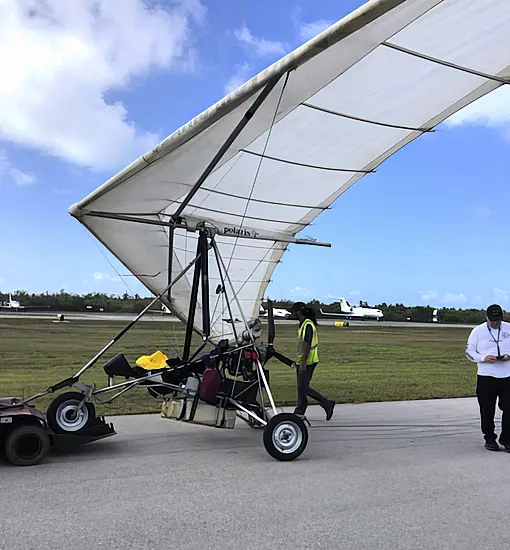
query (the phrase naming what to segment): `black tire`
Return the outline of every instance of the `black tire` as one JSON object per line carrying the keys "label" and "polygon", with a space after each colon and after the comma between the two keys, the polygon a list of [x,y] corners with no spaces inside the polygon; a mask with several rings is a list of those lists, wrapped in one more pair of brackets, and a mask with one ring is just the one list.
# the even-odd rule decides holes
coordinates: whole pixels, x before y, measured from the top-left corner
{"label": "black tire", "polygon": [[19,466],[29,466],[37,464],[47,455],[50,447],[50,441],[48,433],[40,426],[35,424],[29,424],[13,428],[7,437],[5,443],[5,451],[7,459],[14,465]]}
{"label": "black tire", "polygon": [[[263,440],[266,451],[274,458],[281,461],[291,461],[300,456],[307,446],[308,440],[308,430],[302,419],[298,416],[292,413],[281,413],[272,417],[264,429]],[[285,437],[290,437],[289,441],[285,442]]]}
{"label": "black tire", "polygon": [[94,421],[96,417],[95,406],[90,402],[85,402],[79,410],[77,417],[76,413],[76,408],[83,398],[84,394],[77,392],[67,392],[56,397],[50,404],[46,413],[49,426],[54,433],[61,434],[79,434],[86,430]]}

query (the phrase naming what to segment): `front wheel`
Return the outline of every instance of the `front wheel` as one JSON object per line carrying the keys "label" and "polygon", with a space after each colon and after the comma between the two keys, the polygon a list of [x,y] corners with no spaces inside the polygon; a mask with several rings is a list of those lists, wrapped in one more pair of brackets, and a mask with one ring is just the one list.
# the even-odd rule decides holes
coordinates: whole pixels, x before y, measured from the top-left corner
{"label": "front wheel", "polygon": [[300,456],[307,446],[308,440],[308,431],[302,419],[298,416],[292,413],[281,413],[272,417],[264,429],[263,440],[266,451],[274,458],[281,461],[290,461],[295,459]]}
{"label": "front wheel", "polygon": [[48,433],[40,426],[30,424],[14,428],[7,437],[5,443],[5,451],[7,459],[14,465],[19,466],[29,466],[38,464],[44,458],[48,452],[50,447],[50,441]]}
{"label": "front wheel", "polygon": [[93,422],[96,416],[94,404],[86,401],[80,407],[79,405],[84,396],[81,392],[67,392],[56,397],[49,406],[47,412],[47,420],[50,427],[56,434],[77,434],[82,432],[88,428]]}

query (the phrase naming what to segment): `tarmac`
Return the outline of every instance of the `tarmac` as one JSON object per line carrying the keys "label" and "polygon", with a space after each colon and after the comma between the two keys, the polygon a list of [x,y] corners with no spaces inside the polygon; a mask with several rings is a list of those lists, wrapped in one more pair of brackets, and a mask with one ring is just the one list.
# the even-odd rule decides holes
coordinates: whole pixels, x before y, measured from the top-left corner
{"label": "tarmac", "polygon": [[267,549],[481,549],[510,547],[509,517],[510,453],[484,450],[475,398],[461,399],[337,405],[333,419],[326,423],[322,410],[311,406],[307,414],[312,424],[308,446],[299,459],[286,463],[272,459],[263,448],[261,430],[253,430],[239,420],[233,431],[184,424],[152,415],[109,417],[119,434],[91,444],[72,454],[51,455],[40,465],[22,469],[0,464],[0,550],[120,549],[153,550],[186,549],[256,550]]}
{"label": "tarmac", "polygon": [[[475,325],[464,324],[430,323],[411,322],[397,322],[366,320],[349,320],[350,326],[374,326],[397,327],[410,327],[414,328],[427,327],[471,328]],[[106,313],[98,312],[86,312],[82,313],[76,312],[63,312],[66,321],[117,321],[127,323],[137,316],[133,314]],[[25,311],[21,312],[7,311],[0,311],[0,319],[38,319],[55,321],[61,312],[55,312]],[[168,314],[164,314],[159,313],[147,313],[139,321],[166,322],[182,322],[174,316]],[[336,321],[345,321],[345,319],[337,319],[319,318],[320,325],[330,326],[334,325]],[[296,324],[295,320],[288,320],[283,319],[275,319],[275,323],[280,324]],[[267,319],[261,318],[263,324]]]}

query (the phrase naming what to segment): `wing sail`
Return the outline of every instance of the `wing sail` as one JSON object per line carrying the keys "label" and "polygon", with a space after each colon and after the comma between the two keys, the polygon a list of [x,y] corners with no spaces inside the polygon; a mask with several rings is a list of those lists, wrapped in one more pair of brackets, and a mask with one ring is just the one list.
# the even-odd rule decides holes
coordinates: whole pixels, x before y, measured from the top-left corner
{"label": "wing sail", "polygon": [[[289,244],[275,235],[293,237],[301,232],[353,184],[370,175],[389,157],[473,101],[510,82],[510,2],[506,0],[428,0],[373,0],[274,64],[168,137],[157,147],[120,172],[70,210],[151,292],[158,294],[168,285],[168,224],[178,212],[183,221],[198,220],[222,229],[216,240],[239,300],[230,302],[234,318],[257,317],[266,286]],[[225,321],[228,310],[224,295],[214,292],[221,277],[212,254],[209,271],[212,338],[232,337],[232,324]],[[174,277],[194,257],[198,235],[181,227],[175,229],[171,266]],[[179,318],[186,321],[193,274],[187,274],[172,291],[172,303],[166,303]],[[231,144],[226,141],[271,80],[277,82]],[[197,188],[196,183],[221,149],[222,157]],[[201,330],[202,303],[199,297],[195,314],[195,329]],[[151,221],[153,225],[128,222],[123,218],[131,216]],[[256,232],[257,238],[245,238],[243,231]]]}

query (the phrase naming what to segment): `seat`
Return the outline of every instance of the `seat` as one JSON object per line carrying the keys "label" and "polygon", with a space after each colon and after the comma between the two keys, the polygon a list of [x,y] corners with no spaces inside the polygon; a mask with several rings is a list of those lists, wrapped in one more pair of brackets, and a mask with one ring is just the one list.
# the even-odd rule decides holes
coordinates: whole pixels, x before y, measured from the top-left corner
{"label": "seat", "polygon": [[123,354],[118,354],[106,362],[103,368],[106,374],[110,377],[119,376],[127,378],[138,378],[138,376],[129,363]]}

